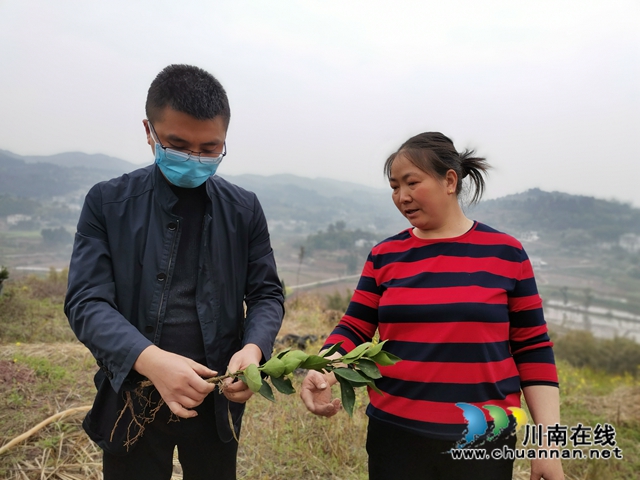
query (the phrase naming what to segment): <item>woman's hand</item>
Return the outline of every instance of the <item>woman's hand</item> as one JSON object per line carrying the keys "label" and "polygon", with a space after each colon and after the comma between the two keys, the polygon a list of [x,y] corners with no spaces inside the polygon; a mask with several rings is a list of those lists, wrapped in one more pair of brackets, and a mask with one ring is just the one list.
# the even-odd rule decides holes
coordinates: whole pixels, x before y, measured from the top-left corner
{"label": "woman's hand", "polygon": [[333,374],[324,374],[310,369],[301,386],[300,396],[308,410],[316,415],[330,417],[336,414],[341,409],[341,403],[339,399],[332,399],[331,385],[337,382]]}
{"label": "woman's hand", "polygon": [[[557,387],[544,385],[534,385],[523,388],[523,391],[527,405],[531,413],[535,424],[540,424],[547,428],[551,425],[559,424],[560,420],[559,395],[559,391]],[[530,480],[564,480],[563,468],[560,459],[532,459]],[[543,441],[539,448],[548,448],[548,442]]]}
{"label": "woman's hand", "polygon": [[542,479],[547,480],[564,480],[563,468],[560,459],[532,459],[531,464],[531,471],[530,480],[538,480]]}

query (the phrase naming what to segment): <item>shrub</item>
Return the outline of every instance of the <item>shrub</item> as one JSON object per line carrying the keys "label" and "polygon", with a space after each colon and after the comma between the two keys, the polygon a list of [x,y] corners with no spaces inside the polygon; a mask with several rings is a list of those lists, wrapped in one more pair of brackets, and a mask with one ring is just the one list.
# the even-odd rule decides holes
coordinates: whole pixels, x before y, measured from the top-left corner
{"label": "shrub", "polygon": [[347,309],[351,299],[352,293],[350,289],[346,289],[344,298],[340,292],[336,291],[332,294],[326,295],[327,304],[327,308],[331,310],[335,310],[344,313]]}
{"label": "shrub", "polygon": [[623,374],[628,373],[635,376],[640,374],[640,344],[630,339],[622,337],[616,337],[612,339],[596,339],[590,331],[571,331],[554,340],[554,350],[557,357],[564,360],[577,367],[588,367],[594,370],[602,371],[612,374]]}

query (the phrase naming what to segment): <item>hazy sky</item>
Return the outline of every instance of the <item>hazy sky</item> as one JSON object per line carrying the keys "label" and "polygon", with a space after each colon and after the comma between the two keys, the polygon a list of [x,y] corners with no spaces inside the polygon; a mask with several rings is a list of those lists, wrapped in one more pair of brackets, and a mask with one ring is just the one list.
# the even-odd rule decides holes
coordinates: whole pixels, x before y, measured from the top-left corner
{"label": "hazy sky", "polygon": [[640,136],[640,6],[639,0],[433,1],[356,1],[352,0],[296,1],[85,1],[0,0],[0,148],[24,155],[78,151],[109,154],[139,164],[153,161],[142,125],[147,88],[157,73],[169,63],[191,63],[212,72],[229,93],[232,115],[227,142],[229,153],[219,169],[220,175],[245,173],[268,174],[282,173],[333,178],[387,188],[381,172],[384,159],[409,136],[424,131],[441,131],[452,138],[459,150],[472,146],[495,166],[488,181],[487,199],[535,187],[623,200],[640,207],[638,140]]}

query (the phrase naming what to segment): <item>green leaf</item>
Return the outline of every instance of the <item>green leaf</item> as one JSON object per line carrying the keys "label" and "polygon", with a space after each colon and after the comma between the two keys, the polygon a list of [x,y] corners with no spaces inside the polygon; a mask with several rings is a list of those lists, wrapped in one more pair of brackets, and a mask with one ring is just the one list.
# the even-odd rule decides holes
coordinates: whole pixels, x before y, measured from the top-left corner
{"label": "green leaf", "polygon": [[382,396],[384,396],[384,393],[376,386],[374,381],[371,381],[371,382],[368,386],[377,393]]}
{"label": "green leaf", "polygon": [[337,376],[338,381],[340,385],[342,405],[350,417],[352,417],[355,404],[355,391],[349,381],[341,377]]}
{"label": "green leaf", "polygon": [[376,364],[383,366],[389,366],[394,364],[401,360],[400,358],[388,352],[384,351],[380,351],[378,354],[371,358]]}
{"label": "green leaf", "polygon": [[287,358],[286,357],[282,359],[282,360],[285,366],[285,368],[283,372],[283,375],[287,375],[294,371],[295,369],[299,367],[301,361],[302,360],[291,357]]}
{"label": "green leaf", "polygon": [[269,384],[263,379],[262,378],[262,383],[260,388],[258,392],[259,393],[265,398],[273,402],[275,402],[276,401],[272,390]]}
{"label": "green leaf", "polygon": [[361,357],[367,349],[371,346],[371,342],[366,342],[359,345],[341,358],[340,361],[343,363],[347,364],[351,363]]}
{"label": "green leaf", "polygon": [[374,345],[365,352],[364,356],[371,358],[372,357],[378,354],[382,349],[387,340],[378,343]]}
{"label": "green leaf", "polygon": [[321,356],[315,355],[309,355],[307,359],[300,364],[300,368],[304,368],[304,369],[320,371],[326,367],[331,361]]}
{"label": "green leaf", "polygon": [[343,342],[342,341],[337,343],[332,346],[326,351],[322,354],[322,357],[328,357],[333,354],[339,350]]}
{"label": "green leaf", "polygon": [[271,377],[271,381],[274,387],[281,393],[288,395],[295,393],[295,390],[290,379],[286,377]]}
{"label": "green leaf", "polygon": [[379,394],[383,396],[383,392],[375,385],[375,381],[373,379],[369,378],[359,371],[346,368],[338,368],[334,370],[337,380],[341,378],[346,381],[350,383],[352,387],[358,387],[367,386],[371,388]]}
{"label": "green leaf", "polygon": [[337,378],[341,378],[350,382],[354,386],[363,386],[368,385],[373,381],[364,377],[356,371],[349,368],[341,367],[339,368],[335,368],[333,371]]}
{"label": "green leaf", "polygon": [[255,364],[251,364],[243,371],[244,377],[243,381],[248,385],[252,392],[257,393],[260,391],[262,384],[262,380],[259,369]]}
{"label": "green leaf", "polygon": [[281,358],[280,359],[291,350],[291,347],[289,347],[284,350],[280,352],[277,354],[277,358]]}
{"label": "green leaf", "polygon": [[368,377],[372,379],[378,379],[382,377],[378,368],[375,362],[367,358],[361,357],[355,364],[357,369],[358,369]]}
{"label": "green leaf", "polygon": [[389,359],[389,360],[394,362],[394,364],[402,360],[403,359],[387,351],[384,351],[383,349],[384,354],[385,352],[386,354]]}
{"label": "green leaf", "polygon": [[364,372],[360,370],[356,370],[359,374],[366,378],[367,378],[368,381],[366,385],[368,386],[376,392],[381,395],[383,395],[383,392],[376,386],[375,381],[375,380],[367,376]]}
{"label": "green leaf", "polygon": [[297,350],[293,350],[287,352],[281,359],[285,365],[285,368],[282,375],[286,375],[292,372],[299,367],[301,363],[307,359],[309,355],[304,352]]}
{"label": "green leaf", "polygon": [[273,378],[274,377],[281,377],[285,369],[285,363],[281,359],[276,357],[272,357],[264,364],[259,368],[259,370]]}
{"label": "green leaf", "polygon": [[[375,381],[375,380],[369,377],[364,372],[360,370],[356,370],[358,373],[368,380],[369,381],[365,384],[368,386],[378,393],[378,394],[383,395],[383,392],[376,386]],[[354,386],[361,386],[361,384],[360,384],[355,385],[354,383]],[[381,376],[377,378],[381,378]]]}
{"label": "green leaf", "polygon": [[300,350],[290,350],[285,354],[283,358],[298,358],[302,361],[304,361],[309,355],[304,352]]}

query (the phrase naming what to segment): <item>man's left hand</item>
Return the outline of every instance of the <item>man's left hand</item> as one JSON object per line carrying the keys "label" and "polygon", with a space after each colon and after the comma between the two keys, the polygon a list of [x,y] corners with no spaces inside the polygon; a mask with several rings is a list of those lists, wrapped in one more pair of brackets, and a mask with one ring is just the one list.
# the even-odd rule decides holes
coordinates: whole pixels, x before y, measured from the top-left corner
{"label": "man's left hand", "polygon": [[[259,365],[262,358],[262,351],[256,344],[247,344],[239,351],[234,354],[231,358],[228,367],[228,372],[236,372],[245,368],[251,364]],[[245,403],[253,394],[246,384],[238,379],[228,378],[224,380],[224,386],[223,393],[228,400],[238,403]]]}

